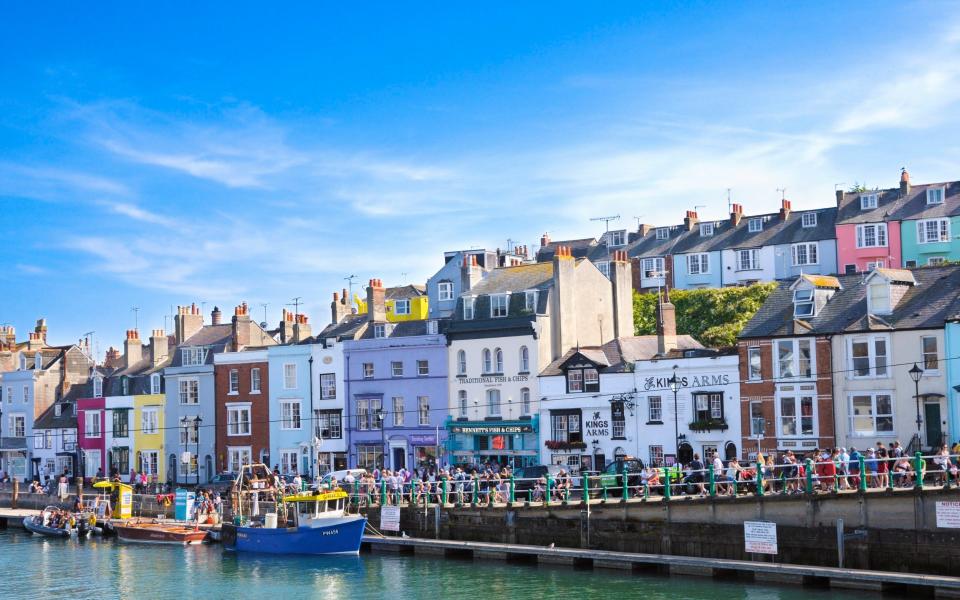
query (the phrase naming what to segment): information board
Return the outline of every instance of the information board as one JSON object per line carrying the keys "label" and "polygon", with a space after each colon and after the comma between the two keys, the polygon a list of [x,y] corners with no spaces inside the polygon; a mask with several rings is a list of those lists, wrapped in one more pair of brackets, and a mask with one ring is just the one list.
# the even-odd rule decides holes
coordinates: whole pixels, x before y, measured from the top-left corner
{"label": "information board", "polygon": [[380,513],[380,529],[383,531],[391,531],[398,532],[400,529],[400,506],[382,506]]}
{"label": "information board", "polygon": [[776,523],[770,522],[744,521],[744,528],[745,550],[749,553],[778,554],[777,542]]}
{"label": "information board", "polygon": [[936,504],[936,520],[938,528],[960,528],[960,501],[938,501]]}

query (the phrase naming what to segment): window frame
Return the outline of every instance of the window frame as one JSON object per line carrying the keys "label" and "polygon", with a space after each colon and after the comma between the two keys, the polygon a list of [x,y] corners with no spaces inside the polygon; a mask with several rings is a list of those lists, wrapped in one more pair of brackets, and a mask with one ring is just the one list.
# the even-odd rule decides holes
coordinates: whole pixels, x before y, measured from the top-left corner
{"label": "window frame", "polygon": [[262,391],[262,378],[261,369],[258,367],[253,367],[250,371],[250,394],[260,394]]}
{"label": "window frame", "polygon": [[490,306],[490,318],[506,318],[509,314],[509,293],[489,294]]}
{"label": "window frame", "polygon": [[407,316],[411,314],[411,300],[407,298],[405,299],[398,299],[394,301],[394,315],[401,316]]}
{"label": "window frame", "polygon": [[539,290],[527,290],[525,293],[525,310],[533,312],[536,312],[539,296]]}
{"label": "window frame", "polygon": [[457,356],[457,365],[458,369],[457,374],[459,376],[466,376],[468,367],[466,353],[464,349],[459,349]]}
{"label": "window frame", "polygon": [[875,193],[870,194],[861,194],[860,199],[860,206],[861,210],[872,210],[877,208],[879,203],[879,194]]}
{"label": "window frame", "polygon": [[[868,438],[887,437],[892,438],[896,437],[896,412],[894,404],[894,393],[889,390],[850,390],[847,395],[848,427],[848,436],[856,438]],[[868,398],[870,402],[870,415],[855,415],[856,408],[854,403],[857,398]],[[868,417],[874,426],[868,431],[858,428],[855,423]],[[889,412],[879,412],[879,401],[880,397],[886,397]],[[889,420],[889,430],[881,430],[878,426],[881,419]]]}
{"label": "window frame", "polygon": [[763,222],[762,218],[748,218],[748,232],[752,233],[759,232],[763,232]]}
{"label": "window frame", "polygon": [[[948,243],[951,241],[951,219],[946,217],[939,218],[921,219],[917,221],[917,244]],[[931,239],[929,230],[931,225],[933,225],[935,239]]]}
{"label": "window frame", "polygon": [[450,301],[454,300],[454,284],[450,281],[442,281],[438,283],[437,290],[438,301]]}
{"label": "window frame", "polygon": [[818,222],[817,212],[808,212],[802,214],[801,219],[801,228],[812,228],[817,226]]}
{"label": "window frame", "polygon": [[419,359],[416,361],[417,367],[417,377],[426,377],[430,375],[429,361],[425,359]]}
{"label": "window frame", "polygon": [[501,390],[494,388],[490,388],[486,390],[485,395],[487,403],[487,414],[491,417],[502,417],[502,397]]}
{"label": "window frame", "polygon": [[[227,413],[227,437],[247,436],[252,435],[252,424],[251,419],[252,404],[248,402],[244,403],[226,403],[225,406]],[[242,417],[244,413],[246,417],[245,422]]]}
{"label": "window frame", "polygon": [[[709,252],[704,252],[702,253],[687,254],[687,259],[688,275],[710,275],[710,269]],[[694,269],[694,265],[696,265],[696,269]]]}
{"label": "window frame", "polygon": [[403,396],[391,396],[391,406],[393,414],[393,427],[400,427],[404,426],[405,418],[405,402]]}
{"label": "window frame", "polygon": [[404,377],[404,366],[402,361],[391,361],[391,377],[395,378]]}
{"label": "window frame", "polygon": [[[753,381],[760,381],[763,379],[762,374],[762,351],[760,346],[752,346],[747,348],[747,370],[748,380]],[[754,365],[754,356],[756,359],[756,365]]]}
{"label": "window frame", "polygon": [[[662,257],[650,257],[641,259],[641,276],[645,279],[659,279],[664,277],[665,265],[665,259]],[[648,269],[648,264],[652,266]]]}
{"label": "window frame", "polygon": [[[864,223],[856,225],[856,238],[855,243],[857,249],[868,248],[881,248],[888,247],[889,241],[888,232],[889,234],[887,223]],[[874,242],[873,244],[867,244],[867,231],[872,231]]]}
{"label": "window frame", "polygon": [[[298,399],[280,399],[280,430],[287,431],[297,431],[302,430],[303,420],[302,405],[302,401]],[[289,415],[286,413],[289,406]]]}
{"label": "window frame", "polygon": [[699,235],[702,237],[710,237],[714,235],[714,222],[704,222],[699,224]]}
{"label": "window frame", "polygon": [[297,389],[297,363],[284,363],[282,372],[283,382],[283,389],[288,390]]}
{"label": "window frame", "polygon": [[144,435],[153,435],[158,433],[159,421],[159,413],[160,409],[157,407],[147,407],[142,409],[141,410],[141,429],[140,433]]}
{"label": "window frame", "polygon": [[475,316],[475,306],[476,296],[463,296],[463,320],[474,320]]}
{"label": "window frame", "polygon": [[362,363],[362,379],[373,379],[375,376],[375,372],[374,363],[370,362]]}
{"label": "window frame", "polygon": [[337,395],[337,390],[336,373],[319,373],[320,400],[329,400],[336,399]]}
{"label": "window frame", "polygon": [[[314,412],[316,425],[315,434],[319,439],[343,439],[342,409],[316,409]],[[330,432],[326,435],[323,435],[324,423],[326,423],[326,429]]]}
{"label": "window frame", "polygon": [[239,369],[234,368],[229,370],[228,379],[228,395],[235,395],[239,394]]}
{"label": "window frame", "polygon": [[[846,342],[848,379],[866,379],[889,378],[891,374],[891,350],[889,334],[860,334],[848,336]],[[858,357],[854,355],[854,346],[861,343],[866,344],[867,352],[866,357]],[[867,363],[866,374],[860,375],[855,361],[866,358]],[[882,355],[877,352],[877,342],[883,342],[885,351]],[[877,360],[881,355],[883,360],[882,364]]]}
{"label": "window frame", "polygon": [[[760,270],[759,262],[759,249],[754,248],[752,249],[742,249],[736,250],[737,255],[736,266],[736,272]],[[748,263],[745,267],[744,257],[748,258]]]}
{"label": "window frame", "polygon": [[468,417],[468,395],[466,390],[459,390],[457,395],[458,403],[459,416],[464,419]]}
{"label": "window frame", "polygon": [[[817,378],[816,361],[816,346],[815,339],[809,338],[781,338],[773,340],[774,378],[778,380],[787,380],[792,381],[813,379]],[[794,374],[788,375],[784,374],[782,366],[784,361],[781,357],[780,349],[782,344],[790,344],[790,366]],[[803,344],[809,344],[809,354],[808,363],[809,373],[802,373],[802,367],[804,360],[800,357]]]}
{"label": "window frame", "polygon": [[526,345],[522,345],[519,350],[519,373],[530,373],[529,349]]}
{"label": "window frame", "polygon": [[[819,428],[816,385],[799,385],[779,386],[775,395],[775,405],[776,433],[778,438],[801,438],[810,439],[817,438],[819,434]],[[793,415],[784,415],[782,410],[786,399],[792,399]],[[791,419],[794,424],[794,433],[786,433],[784,427],[785,419]],[[804,400],[808,400],[811,410],[811,415],[803,415]],[[804,419],[810,419],[810,433],[804,433]]]}
{"label": "window frame", "polygon": [[[939,187],[937,188],[928,188],[926,191],[926,205],[940,205],[945,203],[946,192],[944,187]],[[938,192],[939,197],[939,201],[931,201],[932,196],[931,192]]]}
{"label": "window frame", "polygon": [[[199,378],[195,377],[180,377],[178,380],[178,397],[180,405],[195,405],[199,404]],[[191,391],[195,392],[194,397],[194,401],[190,401],[191,395]],[[185,383],[187,388],[185,391]]]}
{"label": "window frame", "polygon": [[[792,244],[791,246],[792,266],[804,266],[819,265],[819,244],[816,240],[811,242],[803,242]],[[804,253],[805,262],[799,262],[801,248]],[[813,258],[811,261],[811,255]]]}
{"label": "window frame", "polygon": [[655,234],[656,240],[665,240],[669,239],[670,235],[670,229],[666,227],[660,227],[656,229]]}
{"label": "window frame", "polygon": [[648,424],[663,424],[663,395],[651,395],[647,397]]}
{"label": "window frame", "polygon": [[430,426],[430,409],[429,396],[417,396],[418,408],[418,422],[419,426]]}
{"label": "window frame", "polygon": [[[924,375],[939,375],[939,345],[937,336],[933,335],[922,335],[920,339],[921,360],[924,370]],[[929,354],[926,344],[927,340],[932,340],[934,345],[932,353],[932,360],[927,359]],[[931,364],[934,366],[929,366]]]}
{"label": "window frame", "polygon": [[162,393],[162,379],[160,373],[155,373],[150,375],[150,382],[151,394],[156,395]]}

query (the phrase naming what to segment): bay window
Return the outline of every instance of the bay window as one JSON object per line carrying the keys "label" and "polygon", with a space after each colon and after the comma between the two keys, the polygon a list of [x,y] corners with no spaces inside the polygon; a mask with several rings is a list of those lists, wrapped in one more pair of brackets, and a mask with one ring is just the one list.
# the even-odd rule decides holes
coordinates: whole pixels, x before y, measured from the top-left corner
{"label": "bay window", "polygon": [[785,437],[816,436],[815,419],[815,395],[814,386],[781,386],[777,393],[778,435]]}
{"label": "bay window", "polygon": [[800,378],[808,378],[814,375],[813,339],[789,339],[787,340],[777,340],[775,344],[776,358],[776,377],[782,379],[802,377]]}

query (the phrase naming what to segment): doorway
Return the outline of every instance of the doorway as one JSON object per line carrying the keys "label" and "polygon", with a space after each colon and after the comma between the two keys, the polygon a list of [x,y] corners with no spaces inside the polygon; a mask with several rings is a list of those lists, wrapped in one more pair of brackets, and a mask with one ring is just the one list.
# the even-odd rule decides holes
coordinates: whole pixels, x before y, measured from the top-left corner
{"label": "doorway", "polygon": [[594,453],[594,471],[602,471],[606,465],[606,461],[605,454],[601,453]]}
{"label": "doorway", "polygon": [[937,448],[942,443],[941,420],[940,403],[924,403],[924,416],[925,436],[928,447]]}
{"label": "doorway", "polygon": [[679,446],[678,451],[678,462],[683,465],[687,464],[693,460],[693,450],[692,446],[688,443],[684,442]]}
{"label": "doorway", "polygon": [[397,470],[405,468],[406,451],[404,447],[394,447],[392,450],[392,470]]}

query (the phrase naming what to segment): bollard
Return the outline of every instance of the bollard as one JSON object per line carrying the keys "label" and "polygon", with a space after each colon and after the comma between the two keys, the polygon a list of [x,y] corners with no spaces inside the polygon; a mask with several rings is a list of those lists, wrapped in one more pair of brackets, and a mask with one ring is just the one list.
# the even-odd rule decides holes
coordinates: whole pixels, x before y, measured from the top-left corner
{"label": "bollard", "polygon": [[548,473],[547,480],[545,499],[545,505],[549,507],[550,503],[552,492],[552,478]]}
{"label": "bollard", "polygon": [[664,467],[664,477],[665,481],[664,486],[664,499],[669,500],[671,497],[671,479],[670,470],[666,467]]}
{"label": "bollard", "polygon": [[763,463],[758,460],[756,467],[756,490],[757,496],[764,496],[763,481]]}
{"label": "bollard", "polygon": [[865,470],[865,459],[863,455],[859,456],[858,463],[860,471],[859,476],[859,483],[858,487],[860,492],[866,492],[867,486],[867,478]]}
{"label": "bollard", "polygon": [[812,495],[813,493],[813,461],[808,458],[805,461],[806,487],[806,493]]}
{"label": "bollard", "polygon": [[623,479],[622,484],[622,498],[625,503],[629,497],[628,480],[626,467],[625,465],[622,474]]}
{"label": "bollard", "polygon": [[19,493],[19,480],[13,477],[13,488],[12,493],[11,508],[16,509],[18,505]]}
{"label": "bollard", "polygon": [[512,473],[511,473],[509,485],[509,501],[512,505],[515,501],[515,479]]}
{"label": "bollard", "polygon": [[922,489],[924,472],[923,469],[923,461],[920,450],[915,453],[915,489]]}
{"label": "bollard", "polygon": [[715,497],[716,493],[716,489],[715,472],[714,464],[711,462],[708,466],[708,477],[709,483],[708,488],[710,497]]}

